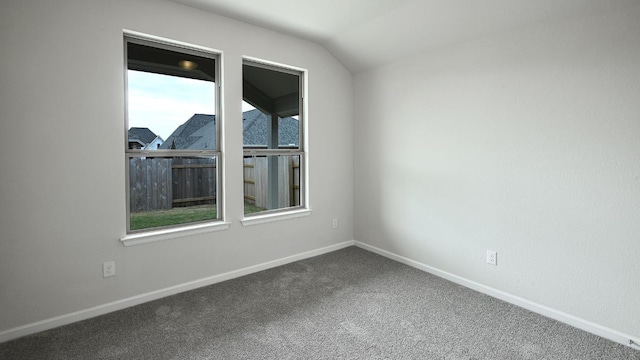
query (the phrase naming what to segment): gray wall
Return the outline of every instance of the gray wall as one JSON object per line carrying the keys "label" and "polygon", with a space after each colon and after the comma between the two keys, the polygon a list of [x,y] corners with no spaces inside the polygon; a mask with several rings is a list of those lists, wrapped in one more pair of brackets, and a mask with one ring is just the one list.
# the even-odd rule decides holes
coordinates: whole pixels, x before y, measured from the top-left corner
{"label": "gray wall", "polygon": [[[0,4],[0,332],[146,293],[321,248],[353,239],[353,147],[352,75],[321,46],[169,2],[136,0],[108,1],[63,0],[11,1]],[[126,248],[118,241],[125,233],[126,209],[125,198],[123,46],[123,29],[146,33],[223,51],[224,99],[227,215],[232,227],[226,231],[191,236]],[[308,69],[310,193],[311,216],[243,228],[239,220],[243,214],[242,162],[241,63],[243,54]],[[102,279],[102,261],[116,260],[116,277]],[[340,227],[333,231],[330,219],[338,217]]]}
{"label": "gray wall", "polygon": [[[640,336],[640,260],[640,9],[637,5],[620,12],[542,23],[427,53],[356,75],[355,80],[355,239],[421,263],[550,308],[636,337]],[[498,267],[485,264],[486,249],[498,250]]]}

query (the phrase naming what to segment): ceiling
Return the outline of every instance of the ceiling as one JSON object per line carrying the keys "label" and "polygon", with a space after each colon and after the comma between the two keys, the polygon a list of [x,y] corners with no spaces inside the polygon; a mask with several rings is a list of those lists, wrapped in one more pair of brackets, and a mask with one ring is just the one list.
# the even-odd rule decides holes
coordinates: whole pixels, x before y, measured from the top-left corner
{"label": "ceiling", "polygon": [[[160,47],[156,44],[148,45],[148,42],[134,39],[127,39],[127,69],[134,70],[201,80],[208,81],[215,81],[216,75],[215,59],[167,49]],[[180,65],[185,61],[190,62],[194,68],[185,68],[185,65]]]}
{"label": "ceiling", "polygon": [[288,73],[272,69],[256,64],[243,64],[243,100],[262,111],[269,114],[276,114],[282,118],[298,115],[300,111],[300,75]]}
{"label": "ceiling", "polygon": [[355,73],[423,51],[427,51],[539,22],[582,16],[615,9],[632,4],[637,4],[638,0],[172,0],[174,1],[246,22],[320,43],[352,72]]}

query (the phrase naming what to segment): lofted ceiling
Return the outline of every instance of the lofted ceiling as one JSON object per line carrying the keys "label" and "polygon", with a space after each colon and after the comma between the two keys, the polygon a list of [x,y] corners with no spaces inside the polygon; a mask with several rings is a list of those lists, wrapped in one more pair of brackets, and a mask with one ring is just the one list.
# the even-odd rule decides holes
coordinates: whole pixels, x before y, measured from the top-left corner
{"label": "lofted ceiling", "polygon": [[427,51],[535,23],[592,14],[620,8],[638,2],[638,0],[172,0],[180,3],[316,42],[322,45],[351,71],[355,73],[423,51]]}

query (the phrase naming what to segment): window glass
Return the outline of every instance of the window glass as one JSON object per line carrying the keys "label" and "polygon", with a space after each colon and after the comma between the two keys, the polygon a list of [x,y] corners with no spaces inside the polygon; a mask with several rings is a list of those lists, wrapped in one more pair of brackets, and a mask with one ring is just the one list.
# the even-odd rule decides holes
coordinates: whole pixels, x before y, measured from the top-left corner
{"label": "window glass", "polygon": [[[271,155],[269,156],[244,156],[244,182],[245,214],[257,213],[271,209],[276,209],[300,206],[300,155]],[[272,198],[269,196],[270,192],[277,193],[277,197]]]}
{"label": "window glass", "polygon": [[243,107],[244,187],[245,215],[259,214],[266,211],[280,211],[304,206],[303,188],[304,162],[302,116],[302,98],[301,93],[303,77],[299,71],[267,65],[246,60],[243,66]]}
{"label": "window glass", "polygon": [[174,149],[191,150],[216,149],[216,137],[215,114],[216,108],[215,59],[197,56],[130,42],[127,45],[128,64],[127,77],[127,106],[129,130],[129,148],[151,150],[155,149],[166,150]]}
{"label": "window glass", "polygon": [[[243,144],[245,148],[268,148],[268,139],[270,127],[273,120],[272,115],[254,108],[243,112]],[[278,148],[298,149],[299,145],[300,130],[298,117],[297,115],[283,118],[278,116],[278,124],[277,128],[278,132]],[[245,102],[242,104],[245,109],[252,106]]]}
{"label": "window glass", "polygon": [[218,122],[216,118],[217,99],[216,88],[217,55],[162,43],[155,43],[143,39],[125,38],[126,47],[127,139],[125,150],[127,161],[128,189],[128,232],[214,220],[219,218],[219,139]]}
{"label": "window glass", "polygon": [[130,210],[130,231],[176,225],[208,220],[217,219],[216,199],[217,179],[216,157],[130,157],[129,162]]}

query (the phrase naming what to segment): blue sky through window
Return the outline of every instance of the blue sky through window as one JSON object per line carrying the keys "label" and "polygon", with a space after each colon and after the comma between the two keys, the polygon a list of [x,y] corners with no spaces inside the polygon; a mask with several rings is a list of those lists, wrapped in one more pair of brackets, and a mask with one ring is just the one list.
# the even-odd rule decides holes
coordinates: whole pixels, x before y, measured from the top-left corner
{"label": "blue sky through window", "polygon": [[216,86],[213,82],[132,70],[128,70],[128,113],[129,127],[146,127],[165,140],[177,127],[185,122],[196,113],[205,114],[215,114],[215,96]]}

